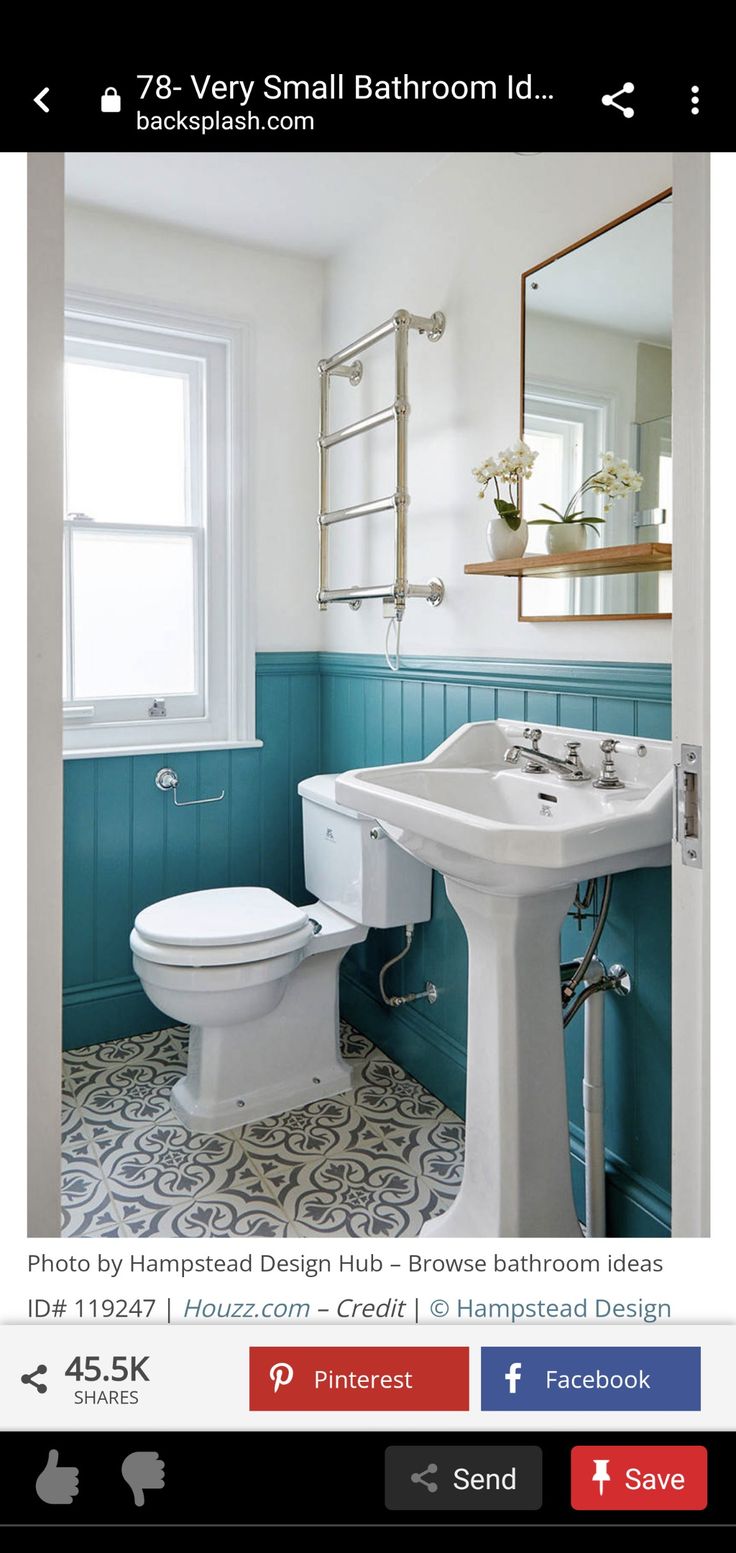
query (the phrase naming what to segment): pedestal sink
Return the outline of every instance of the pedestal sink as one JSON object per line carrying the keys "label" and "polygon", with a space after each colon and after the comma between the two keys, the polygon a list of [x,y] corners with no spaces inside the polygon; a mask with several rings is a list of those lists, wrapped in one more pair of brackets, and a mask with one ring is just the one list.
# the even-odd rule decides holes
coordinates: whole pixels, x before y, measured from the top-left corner
{"label": "pedestal sink", "polygon": [[[501,721],[465,724],[422,762],[349,771],[336,779],[337,800],[376,819],[393,840],[445,876],[448,896],[466,931],[469,951],[466,1152],[463,1185],[451,1209],[425,1226],[423,1236],[576,1236],[581,1233],[572,1196],[559,972],[561,926],[580,881],[632,869],[669,864],[672,808],[672,751],[669,742],[549,726],[536,730],[540,756],[568,761],[567,743],[574,740],[584,779],[553,770],[533,771],[526,756],[513,757],[514,746],[529,746],[522,723]],[[604,757],[600,746],[608,738],[616,742],[612,756],[619,787],[596,788]]]}

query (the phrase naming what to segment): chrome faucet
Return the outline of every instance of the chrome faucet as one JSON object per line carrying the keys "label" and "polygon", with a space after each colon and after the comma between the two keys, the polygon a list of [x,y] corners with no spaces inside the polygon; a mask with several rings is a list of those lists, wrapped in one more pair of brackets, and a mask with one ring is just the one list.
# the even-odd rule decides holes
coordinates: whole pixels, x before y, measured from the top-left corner
{"label": "chrome faucet", "polygon": [[581,763],[578,753],[580,742],[575,740],[566,741],[567,756],[564,760],[539,749],[539,742],[542,736],[541,729],[528,727],[524,729],[523,738],[531,740],[531,748],[516,744],[509,746],[504,755],[504,762],[508,764],[516,764],[521,757],[524,761],[524,773],[537,773],[552,772],[569,781],[589,781],[590,776]]}
{"label": "chrome faucet", "polygon": [[600,745],[603,758],[600,774],[593,784],[595,788],[604,790],[623,789],[625,785],[619,777],[615,766],[614,755],[619,741],[615,738],[605,738]]}

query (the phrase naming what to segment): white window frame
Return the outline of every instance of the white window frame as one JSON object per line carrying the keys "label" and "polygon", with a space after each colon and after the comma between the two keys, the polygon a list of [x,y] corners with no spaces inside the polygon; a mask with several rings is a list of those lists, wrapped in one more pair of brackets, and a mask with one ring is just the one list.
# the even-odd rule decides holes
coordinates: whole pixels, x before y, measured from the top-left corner
{"label": "white window frame", "polygon": [[585,468],[586,451],[594,448],[593,459],[606,447],[615,445],[615,397],[581,388],[537,380],[526,380],[524,392],[525,416],[527,404],[533,419],[555,419],[555,411],[562,422],[570,416],[583,426],[583,447],[581,453],[582,464]]}
{"label": "white window frame", "polygon": [[[204,490],[204,530],[165,525],[166,533],[199,533],[194,542],[200,552],[198,572],[202,594],[198,614],[204,638],[196,644],[204,669],[201,697],[167,697],[167,716],[151,718],[147,709],[159,691],[152,685],[151,696],[64,704],[64,756],[73,757],[261,746],[255,735],[255,661],[243,452],[245,389],[245,326],[102,294],[67,292],[65,331],[71,354],[86,359],[110,359],[111,347],[140,353],[140,361],[162,370],[161,353],[176,359],[175,371],[184,370],[204,406],[200,438],[195,417],[190,457],[195,481],[200,467]],[[70,547],[76,529],[90,530],[91,525],[64,515],[64,545]],[[99,523],[106,533],[128,533],[130,529]],[[164,530],[135,524],[141,537]],[[68,588],[72,571],[66,567]]]}
{"label": "white window frame", "polygon": [[[585,468],[586,448],[595,447],[593,458],[606,447],[615,445],[616,421],[616,396],[589,390],[585,387],[529,378],[524,385],[525,416],[528,404],[533,419],[545,419],[545,405],[551,413],[548,418],[554,422],[556,410],[561,421],[566,418],[566,412],[583,426],[582,464]],[[574,619],[577,613],[603,613],[602,588],[607,579],[601,578],[569,579],[565,586],[566,600],[555,606],[555,612]],[[592,548],[614,542],[603,537],[603,530],[589,530],[589,543]],[[594,510],[602,510],[602,501],[596,497],[592,504]],[[559,588],[560,578],[555,585]]]}

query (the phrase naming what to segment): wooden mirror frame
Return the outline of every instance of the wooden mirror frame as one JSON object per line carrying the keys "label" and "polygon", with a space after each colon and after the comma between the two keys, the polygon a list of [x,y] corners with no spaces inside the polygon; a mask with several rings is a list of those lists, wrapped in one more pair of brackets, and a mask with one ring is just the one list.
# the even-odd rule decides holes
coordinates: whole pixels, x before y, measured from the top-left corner
{"label": "wooden mirror frame", "polygon": [[[673,188],[669,187],[521,273],[520,331],[520,436],[524,438],[525,418],[524,404],[525,398],[526,322],[526,283],[530,277],[570,253],[586,245],[606,233],[673,195]],[[555,615],[531,615],[523,613],[523,594],[524,578],[520,575],[517,581],[517,621],[527,623],[566,623],[578,621],[668,620],[672,618],[671,612],[651,613]],[[520,506],[523,513],[523,480],[520,484]]]}

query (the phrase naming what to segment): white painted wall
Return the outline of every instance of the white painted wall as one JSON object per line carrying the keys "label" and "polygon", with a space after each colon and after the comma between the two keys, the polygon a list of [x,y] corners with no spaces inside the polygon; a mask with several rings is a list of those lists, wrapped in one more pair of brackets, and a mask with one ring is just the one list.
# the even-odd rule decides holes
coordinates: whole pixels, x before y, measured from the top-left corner
{"label": "white painted wall", "polygon": [[315,531],[316,456],[315,443],[318,396],[317,363],[322,353],[322,300],[324,269],[321,261],[250,248],[180,229],[69,203],[66,226],[66,283],[71,288],[105,290],[142,301],[249,324],[248,402],[242,433],[245,439],[250,520],[253,526],[256,624],[256,647],[260,650],[316,650],[320,644],[321,618],[315,604],[317,555]]}
{"label": "white painted wall", "polygon": [[[521,158],[509,153],[465,153],[450,156],[390,215],[333,260],[326,271],[319,261],[253,249],[176,228],[76,205],[67,207],[67,284],[109,290],[136,298],[247,321],[251,329],[250,398],[247,427],[256,586],[257,648],[380,652],[384,631],[380,606],[366,605],[357,614],[335,605],[321,616],[314,605],[316,562],[315,532],[317,360],[402,306],[424,313],[442,307],[449,317],[447,336],[436,347],[412,336],[410,362],[410,571],[413,582],[439,573],[448,585],[447,601],[437,612],[417,601],[406,613],[402,650],[412,653],[659,661],[670,657],[668,622],[518,624],[514,583],[463,577],[465,561],[484,558],[488,505],[478,502],[470,468],[516,435],[518,425],[519,273],[670,183],[672,159],[666,153],[553,153]],[[393,574],[389,514],[332,529],[332,583],[383,582]],[[354,442],[334,455],[333,505],[393,489],[390,428]],[[342,382],[334,385],[335,423],[381,406],[393,397],[389,343],[367,356],[365,383],[355,392]]]}
{"label": "white painted wall", "polygon": [[[453,154],[407,198],[402,208],[332,261],[327,275],[325,349],[330,353],[403,306],[424,314],[441,307],[449,317],[446,335],[436,346],[412,335],[410,351],[410,576],[417,583],[439,573],[448,587],[447,600],[437,612],[417,601],[407,609],[401,650],[412,653],[657,661],[670,658],[671,625],[658,621],[545,624],[517,623],[515,583],[462,575],[465,562],[484,558],[487,504],[478,502],[470,467],[517,435],[519,416],[519,297],[521,272],[671,184],[672,160],[668,153],[546,153],[533,158],[498,152]],[[392,573],[389,514],[333,528],[333,584],[381,582]],[[365,604],[359,613],[334,605],[324,615],[323,647],[336,651],[379,652],[384,630],[379,606]],[[371,496],[392,489],[388,445],[373,455],[365,438],[339,451],[346,473],[338,472],[333,500],[356,499],[366,485]],[[365,382],[358,391],[336,384],[335,403],[348,408],[347,420],[391,399],[390,346],[376,347]]]}

